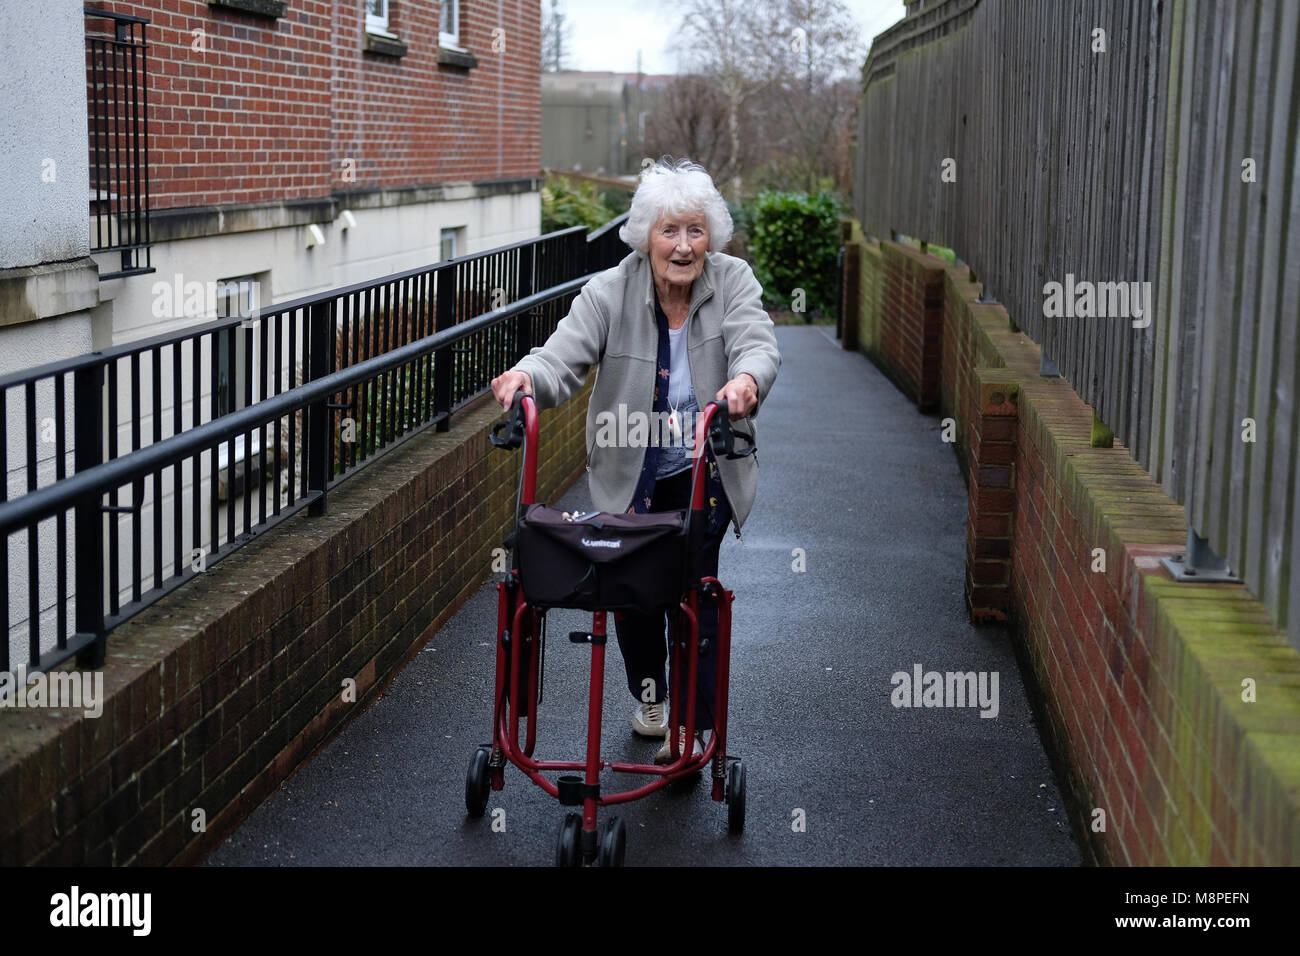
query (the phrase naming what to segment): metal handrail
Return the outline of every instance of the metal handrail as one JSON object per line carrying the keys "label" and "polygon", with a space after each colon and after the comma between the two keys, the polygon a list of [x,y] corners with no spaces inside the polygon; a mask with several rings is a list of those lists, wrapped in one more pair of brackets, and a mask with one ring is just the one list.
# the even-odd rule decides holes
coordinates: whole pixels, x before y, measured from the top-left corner
{"label": "metal handrail", "polygon": [[[249,316],[218,319],[186,327],[183,332],[165,333],[89,352],[79,356],[0,375],[0,389],[24,385],[28,382],[79,369],[106,364],[110,360],[127,358],[195,337],[244,324]],[[442,261],[432,266],[422,266],[283,302],[258,310],[256,317],[269,317],[324,304],[336,299],[417,277],[435,274],[481,258],[535,245],[542,241],[585,231],[585,227],[576,226],[488,250]],[[589,244],[611,225],[621,225],[626,218],[625,214],[587,235]]]}
{"label": "metal handrail", "polygon": [[70,508],[87,496],[100,495],[215,447],[242,434],[254,432],[281,417],[307,407],[355,385],[367,382],[386,372],[453,345],[474,334],[579,289],[597,273],[591,273],[553,287],[434,334],[262,400],[254,404],[89,469],[11,501],[0,502],[0,535],[11,533]]}
{"label": "metal handrail", "polygon": [[106,19],[113,25],[111,38],[86,31],[88,57],[87,98],[93,211],[90,252],[97,253],[119,253],[121,267],[115,272],[100,272],[100,281],[155,272],[151,262],[149,152],[149,85],[148,44],[145,31],[150,19],[84,6],[82,15],[89,19]]}
{"label": "metal handrail", "polygon": [[132,15],[119,13],[107,10],[87,6],[83,8],[84,15],[102,17],[118,21],[131,23],[146,24],[151,22],[149,19]]}
{"label": "metal handrail", "polygon": [[[563,307],[592,276],[623,258],[607,229],[586,237],[582,226],[277,304],[252,316],[225,318],[0,377],[0,432],[15,411],[26,432],[26,456],[15,468],[0,438],[0,472],[26,472],[26,488],[13,499],[0,487],[0,574],[7,592],[0,604],[0,671],[9,668],[10,650],[11,573],[22,575],[21,561],[11,564],[11,546],[26,547],[28,668],[48,670],[76,655],[79,666],[101,666],[111,630],[301,509],[322,515],[328,490],[429,427],[446,431],[456,410],[488,389],[487,382],[552,329]],[[53,458],[38,456],[36,408],[53,390],[53,434]],[[40,623],[51,607],[43,595],[51,550],[57,557],[53,624]],[[242,386],[218,384],[219,366],[233,367],[242,350]],[[487,289],[519,297],[487,311]],[[202,422],[201,389],[210,374],[212,389],[203,402],[211,416]],[[40,471],[53,461],[54,483],[41,485]],[[123,428],[131,429],[125,451],[117,450]],[[268,490],[268,473],[289,484]],[[170,376],[170,415],[161,398]],[[242,391],[244,408],[226,401]],[[171,435],[162,436],[165,415],[171,420]],[[72,531],[76,542],[74,563],[68,548]],[[250,323],[247,336],[236,337],[237,327]],[[354,437],[340,435],[343,421]]]}

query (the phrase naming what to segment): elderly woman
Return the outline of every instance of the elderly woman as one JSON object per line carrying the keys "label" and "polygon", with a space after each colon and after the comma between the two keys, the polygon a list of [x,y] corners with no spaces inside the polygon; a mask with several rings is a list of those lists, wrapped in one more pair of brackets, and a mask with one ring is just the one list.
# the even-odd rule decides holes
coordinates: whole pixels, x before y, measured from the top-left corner
{"label": "elderly woman", "polygon": [[[613,513],[677,510],[689,507],[694,417],[711,398],[725,405],[732,420],[752,418],[771,389],[781,364],[771,320],[761,306],[761,287],[745,261],[722,253],[734,232],[730,213],[707,172],[696,163],[662,160],[644,173],[619,236],[634,250],[620,264],[590,279],[547,341],[491,383],[496,399],[508,410],[517,389],[532,393],[541,408],[558,406],[582,388],[591,365],[600,365],[589,401],[586,427],[590,492],[596,508]],[[668,738],[665,615],[615,614],[616,629],[631,694],[640,702],[633,715],[634,733]],[[708,526],[703,545],[702,573],[717,575],[718,551],[728,523],[734,523],[737,536],[752,507],[757,487],[756,457],[716,461],[709,451],[706,472]],[[696,753],[702,752],[703,731],[713,729],[717,604],[702,602],[699,632],[710,641],[699,662]],[[639,415],[651,422],[668,421],[668,441],[608,442],[612,428],[598,429],[603,417]],[[667,738],[655,762],[669,762]],[[679,748],[685,749],[685,728],[679,728]],[[752,435],[752,421],[741,427]]]}

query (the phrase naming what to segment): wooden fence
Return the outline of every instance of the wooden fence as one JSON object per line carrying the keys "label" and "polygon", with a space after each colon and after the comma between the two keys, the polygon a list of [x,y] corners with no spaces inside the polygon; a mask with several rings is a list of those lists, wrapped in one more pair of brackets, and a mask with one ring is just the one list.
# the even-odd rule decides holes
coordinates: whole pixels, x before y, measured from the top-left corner
{"label": "wooden fence", "polygon": [[1286,0],[1222,3],[1211,0],[944,0],[922,6],[875,40],[864,70],[855,167],[855,202],[864,230],[881,238],[900,233],[952,247],[1144,467],[1186,508],[1188,524],[1225,558],[1300,647],[1300,499],[1300,413],[1295,389],[1300,378],[1300,155],[1298,139],[1300,4]]}

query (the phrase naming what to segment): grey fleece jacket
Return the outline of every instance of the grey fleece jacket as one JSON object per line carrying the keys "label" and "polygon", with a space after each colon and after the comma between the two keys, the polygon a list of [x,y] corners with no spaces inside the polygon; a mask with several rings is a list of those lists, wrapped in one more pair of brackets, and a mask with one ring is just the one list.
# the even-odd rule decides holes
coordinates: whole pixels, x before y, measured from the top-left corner
{"label": "grey fleece jacket", "polygon": [[[618,265],[599,274],[587,283],[545,344],[532,349],[514,368],[530,375],[538,406],[546,409],[563,403],[583,386],[591,365],[599,365],[586,418],[587,465],[593,502],[599,510],[623,514],[631,505],[646,453],[645,445],[597,444],[598,415],[606,410],[618,416],[620,405],[653,421],[653,395],[658,343],[649,257],[634,250]],[[730,379],[747,372],[757,381],[759,409],[773,386],[781,361],[771,321],[761,304],[761,287],[746,261],[723,253],[708,253],[701,274],[692,285],[686,348],[694,389],[702,409]],[[756,455],[736,460],[719,460],[720,479],[731,507],[738,534],[755,500],[758,481]],[[757,436],[752,416],[732,424]]]}

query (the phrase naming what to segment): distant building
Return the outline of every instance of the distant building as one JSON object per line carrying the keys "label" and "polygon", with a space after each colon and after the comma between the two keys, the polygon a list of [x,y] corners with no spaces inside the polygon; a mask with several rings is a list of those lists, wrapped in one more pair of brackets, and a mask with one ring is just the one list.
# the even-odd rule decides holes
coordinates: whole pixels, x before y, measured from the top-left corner
{"label": "distant building", "polygon": [[546,168],[578,171],[616,176],[634,174],[640,171],[646,123],[664,88],[677,77],[670,75],[601,72],[561,71],[542,74],[542,162]]}

